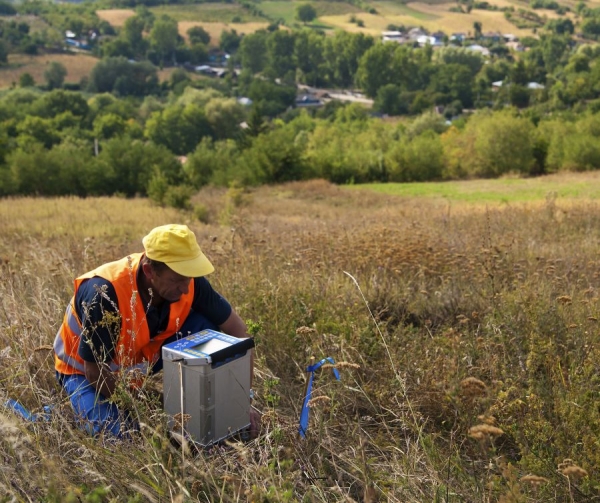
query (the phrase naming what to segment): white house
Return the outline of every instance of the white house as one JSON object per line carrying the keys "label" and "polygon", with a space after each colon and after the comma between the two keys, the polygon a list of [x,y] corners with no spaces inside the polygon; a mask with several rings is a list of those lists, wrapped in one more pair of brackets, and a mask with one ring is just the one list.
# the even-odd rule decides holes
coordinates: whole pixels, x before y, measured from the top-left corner
{"label": "white house", "polygon": [[408,40],[407,39],[407,38],[402,32],[398,31],[385,31],[383,32],[382,33],[382,41],[385,42],[391,42],[402,43]]}
{"label": "white house", "polygon": [[478,44],[474,44],[466,47],[467,50],[473,51],[479,53],[483,56],[489,56],[490,54],[490,50]]}

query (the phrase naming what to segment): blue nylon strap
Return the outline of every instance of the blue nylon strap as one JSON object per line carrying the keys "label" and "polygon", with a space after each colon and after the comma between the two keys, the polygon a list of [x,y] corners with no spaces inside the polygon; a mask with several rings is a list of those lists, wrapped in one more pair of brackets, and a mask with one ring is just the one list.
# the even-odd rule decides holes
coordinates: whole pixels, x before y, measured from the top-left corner
{"label": "blue nylon strap", "polygon": [[[299,433],[302,438],[304,438],[308,429],[309,415],[309,408],[308,404],[311,398],[312,392],[312,387],[314,379],[314,372],[327,362],[331,363],[333,366],[335,363],[332,357],[326,357],[317,363],[307,367],[306,372],[310,374],[308,378],[308,383],[306,389],[306,396],[305,396],[300,416]],[[332,368],[336,380],[340,380],[339,372],[336,368]]]}

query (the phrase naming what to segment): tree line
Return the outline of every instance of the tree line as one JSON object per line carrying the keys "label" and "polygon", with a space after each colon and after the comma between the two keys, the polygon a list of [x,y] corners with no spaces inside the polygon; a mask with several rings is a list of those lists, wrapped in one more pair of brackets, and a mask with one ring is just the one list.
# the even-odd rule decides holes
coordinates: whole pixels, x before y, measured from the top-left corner
{"label": "tree line", "polygon": [[[512,108],[498,111],[481,110],[450,124],[439,114],[429,111],[408,121],[387,122],[371,116],[362,105],[341,106],[333,104],[312,115],[305,110],[291,114],[284,120],[265,121],[258,107],[248,108],[214,90],[187,87],[178,95],[173,93],[165,103],[150,95],[138,105],[126,98],[118,98],[109,93],[97,94],[86,100],[81,93],[62,90],[44,92],[17,88],[0,98],[0,195],[76,195],[80,196],[101,195],[148,196],[160,203],[185,208],[193,191],[207,184],[226,186],[235,183],[248,186],[322,177],[337,184],[371,182],[404,182],[502,176],[509,173],[536,175],[564,170],[590,170],[600,168],[600,112],[576,114],[571,112],[542,116]],[[175,156],[179,152],[189,152],[184,158]]]}
{"label": "tree line", "polygon": [[[200,27],[191,28],[186,39],[177,34],[177,25],[170,17],[156,17],[144,6],[117,31],[100,23],[88,5],[53,5],[35,1],[21,3],[18,8],[44,16],[49,21],[80,36],[97,31],[103,35],[92,49],[100,58],[92,72],[78,84],[64,85],[65,71],[58,63],[48,67],[45,85],[37,85],[25,73],[17,87],[0,94],[0,195],[147,195],[160,204],[186,207],[192,192],[203,185],[262,184],[321,177],[336,183],[402,182],[500,176],[510,172],[533,176],[565,169],[584,170],[600,168],[598,113],[600,109],[600,49],[595,44],[575,44],[569,34],[551,30],[521,42],[530,49],[518,56],[489,41],[490,59],[457,44],[437,49],[385,43],[362,33],[336,32],[330,36],[314,29],[285,30],[276,25],[243,37],[232,31],[224,31],[218,45],[229,53],[227,78],[196,78],[186,65],[208,59],[210,36]],[[358,88],[374,99],[374,110],[333,101],[313,111],[295,108],[298,82],[317,87]],[[16,19],[0,22],[0,40],[9,53],[46,49],[53,39],[47,32],[32,35],[26,22]],[[168,80],[160,83],[157,71],[160,66],[178,65]],[[380,119],[382,114],[401,118],[393,121]]]}

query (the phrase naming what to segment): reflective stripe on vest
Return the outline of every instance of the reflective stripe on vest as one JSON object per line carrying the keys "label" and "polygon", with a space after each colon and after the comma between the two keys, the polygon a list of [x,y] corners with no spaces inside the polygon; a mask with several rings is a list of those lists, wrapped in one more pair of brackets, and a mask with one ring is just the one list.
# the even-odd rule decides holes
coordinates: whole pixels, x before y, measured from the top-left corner
{"label": "reflective stripe on vest", "polygon": [[[61,332],[62,328],[59,328],[54,343],[54,350],[56,357],[68,365],[78,370],[79,372],[84,373],[84,366],[74,358],[65,353],[65,349],[64,342],[61,336]],[[81,338],[82,330],[72,308],[72,304],[69,303],[66,310],[63,323],[66,323],[72,332]],[[118,370],[118,366],[112,362],[110,362],[109,366],[112,372]]]}
{"label": "reflective stripe on vest", "polygon": [[82,327],[75,308],[75,298],[79,287],[83,281],[93,277],[103,278],[110,282],[115,290],[121,323],[121,327],[115,347],[114,361],[109,364],[111,371],[137,369],[146,373],[150,365],[158,359],[163,342],[178,331],[190,312],[194,297],[194,281],[190,279],[189,290],[176,302],[170,304],[169,319],[165,331],[151,339],[146,319],[146,313],[137,289],[137,274],[143,253],[131,255],[120,260],[106,264],[77,278],[75,282],[75,294],[68,307],[54,344],[56,370],[62,374],[84,373],[84,361],[77,355],[82,333]]}

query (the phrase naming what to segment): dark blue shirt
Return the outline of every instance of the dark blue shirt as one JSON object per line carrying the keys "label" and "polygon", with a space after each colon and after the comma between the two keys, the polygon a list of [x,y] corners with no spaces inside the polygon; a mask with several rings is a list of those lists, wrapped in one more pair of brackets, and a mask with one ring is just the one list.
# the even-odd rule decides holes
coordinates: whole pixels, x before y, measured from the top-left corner
{"label": "dark blue shirt", "polygon": [[[107,362],[112,360],[120,332],[121,323],[116,314],[118,310],[117,296],[114,288],[109,281],[95,276],[83,282],[78,289],[75,299],[75,309],[84,329],[77,353],[84,361],[95,362]],[[203,315],[211,322],[218,326],[225,322],[232,312],[231,306],[219,293],[214,290],[206,278],[194,278],[194,297],[192,305],[192,310]],[[170,303],[164,301],[159,307],[149,306],[146,310],[146,317],[151,339],[166,329],[169,319]],[[142,271],[139,267],[138,274],[138,282]]]}

